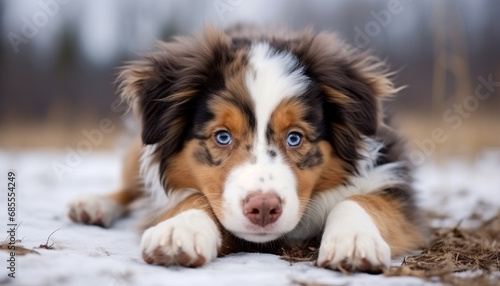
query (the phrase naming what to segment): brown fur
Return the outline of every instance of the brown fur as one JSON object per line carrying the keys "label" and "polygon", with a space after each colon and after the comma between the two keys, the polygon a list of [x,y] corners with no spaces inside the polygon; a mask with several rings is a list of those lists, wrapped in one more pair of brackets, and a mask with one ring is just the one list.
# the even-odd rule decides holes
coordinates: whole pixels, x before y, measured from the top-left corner
{"label": "brown fur", "polygon": [[381,194],[371,194],[367,195],[360,195],[352,196],[348,199],[356,202],[363,207],[372,218],[380,231],[383,238],[390,246],[392,255],[400,255],[406,253],[411,250],[422,246],[424,239],[420,230],[417,226],[405,217],[402,204],[390,196]]}
{"label": "brown fur", "polygon": [[[223,184],[228,174],[234,167],[248,159],[250,154],[246,146],[251,143],[253,138],[249,136],[249,131],[250,127],[248,123],[238,107],[230,104],[226,101],[219,98],[213,101],[209,105],[217,116],[206,127],[202,134],[206,139],[197,139],[189,141],[181,152],[172,158],[171,168],[167,168],[165,175],[171,187],[175,189],[190,188],[199,190],[206,196],[218,218],[222,219],[222,213],[220,203],[223,188]],[[214,132],[222,128],[230,130],[233,136],[233,144],[230,146],[219,146],[215,141],[213,137]],[[214,160],[222,163],[216,166],[211,166],[198,161],[196,157],[197,152],[208,152],[210,157]],[[196,151],[203,148],[199,146],[204,146],[204,150]]]}
{"label": "brown fur", "polygon": [[141,151],[142,142],[138,137],[130,147],[126,155],[123,163],[122,176],[122,187],[116,192],[109,195],[110,198],[116,202],[124,207],[128,206],[134,201],[143,195],[143,185],[139,170],[139,163]]}
{"label": "brown fur", "polygon": [[[270,122],[274,132],[271,141],[282,150],[282,154],[285,154],[285,159],[289,161],[298,183],[298,194],[301,199],[301,210],[303,211],[313,191],[317,191],[334,187],[342,183],[347,175],[346,171],[342,168],[342,161],[333,154],[330,144],[323,140],[315,142],[318,136],[316,128],[304,120],[307,108],[302,101],[295,99],[290,99],[282,102],[276,109],[273,114]],[[299,146],[291,148],[286,148],[286,135],[292,131],[298,132],[304,135],[304,140]],[[305,168],[301,166],[301,162],[311,153],[319,157],[318,162]]]}
{"label": "brown fur", "polygon": [[206,211],[212,218],[216,221],[215,217],[212,211],[209,203],[204,195],[200,193],[198,193],[190,196],[175,206],[171,209],[167,210],[158,216],[152,221],[151,225],[155,225],[170,218],[171,218],[180,213],[190,209],[198,209]]}

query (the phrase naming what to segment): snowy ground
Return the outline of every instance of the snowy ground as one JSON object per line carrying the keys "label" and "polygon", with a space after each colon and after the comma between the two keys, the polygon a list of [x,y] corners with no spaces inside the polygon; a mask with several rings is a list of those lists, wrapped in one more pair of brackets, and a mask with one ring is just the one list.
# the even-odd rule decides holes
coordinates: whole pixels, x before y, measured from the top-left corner
{"label": "snowy ground", "polygon": [[[0,261],[4,261],[0,269],[0,284],[15,285],[102,285],[106,286],[149,285],[299,285],[301,281],[318,285],[437,285],[416,278],[404,277],[387,278],[380,275],[357,274],[346,277],[337,272],[317,268],[310,263],[299,263],[291,264],[273,255],[240,253],[221,258],[200,269],[169,268],[146,265],[140,257],[138,247],[139,235],[133,230],[138,218],[132,216],[115,224],[114,228],[108,230],[97,227],[74,224],[66,217],[66,203],[76,196],[85,193],[106,192],[118,186],[120,158],[119,152],[93,153],[74,166],[71,173],[66,173],[60,181],[51,167],[53,162],[65,163],[66,153],[57,151],[9,152],[0,149],[0,182],[2,187],[0,221],[7,237],[6,187],[8,170],[14,170],[17,180],[17,223],[22,222],[17,232],[17,238],[22,240],[22,245],[27,248],[34,248],[40,254],[30,254],[16,257],[16,279],[9,278],[7,267],[8,252],[0,250]],[[421,196],[422,205],[438,214],[452,216],[447,219],[433,221],[434,226],[450,226],[474,213],[488,217],[494,214],[500,206],[500,151],[484,153],[476,162],[452,161],[442,164],[427,164],[418,171],[416,185],[422,191]],[[45,244],[50,233],[58,229],[49,240],[49,244],[54,243],[54,249],[36,249],[41,244]],[[399,265],[402,260],[393,260],[394,265]],[[482,206],[477,210],[476,205]]]}

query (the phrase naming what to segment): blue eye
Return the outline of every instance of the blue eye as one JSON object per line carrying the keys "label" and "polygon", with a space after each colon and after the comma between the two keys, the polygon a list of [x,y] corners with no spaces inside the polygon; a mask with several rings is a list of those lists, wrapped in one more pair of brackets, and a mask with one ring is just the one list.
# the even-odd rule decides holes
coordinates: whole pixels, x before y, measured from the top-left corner
{"label": "blue eye", "polygon": [[218,143],[222,145],[228,145],[230,144],[232,140],[231,139],[231,135],[226,131],[220,131],[215,134],[215,139],[217,142]]}
{"label": "blue eye", "polygon": [[292,132],[288,135],[287,140],[287,145],[291,147],[295,147],[297,146],[301,143],[302,139],[302,135],[299,133],[295,132]]}

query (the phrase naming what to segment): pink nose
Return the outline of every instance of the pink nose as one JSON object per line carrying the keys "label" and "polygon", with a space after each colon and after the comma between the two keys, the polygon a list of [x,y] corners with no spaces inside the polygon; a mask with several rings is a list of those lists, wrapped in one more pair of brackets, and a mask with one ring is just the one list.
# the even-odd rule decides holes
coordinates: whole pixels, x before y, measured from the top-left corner
{"label": "pink nose", "polygon": [[245,198],[243,206],[243,210],[246,217],[253,223],[259,225],[263,227],[276,221],[280,216],[282,212],[282,207],[281,200],[276,194],[270,193],[262,193],[261,191],[257,191],[250,194]]}

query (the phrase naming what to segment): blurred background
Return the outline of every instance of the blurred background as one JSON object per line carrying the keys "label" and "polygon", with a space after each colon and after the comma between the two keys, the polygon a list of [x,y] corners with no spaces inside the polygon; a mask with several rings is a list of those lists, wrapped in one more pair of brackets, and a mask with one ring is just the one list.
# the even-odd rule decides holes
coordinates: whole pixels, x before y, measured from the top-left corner
{"label": "blurred background", "polygon": [[389,62],[392,68],[399,71],[395,83],[408,86],[387,106],[395,116],[395,122],[409,138],[414,150],[412,157],[417,164],[425,159],[446,157],[452,155],[473,157],[485,151],[500,148],[500,0],[440,0],[376,0],[296,1],[284,0],[196,0],[192,1],[124,0],[8,0],[0,2],[0,148],[13,149],[38,148],[76,148],[85,137],[84,131],[101,128],[103,120],[113,127],[94,147],[103,149],[115,147],[124,129],[123,114],[126,108],[118,104],[115,80],[118,67],[126,61],[138,58],[140,54],[153,50],[157,39],[168,40],[174,35],[191,33],[202,29],[205,23],[223,27],[242,22],[265,26],[280,26],[301,29],[309,25],[318,30],[326,29],[335,32],[348,43],[362,50],[368,50]]}

